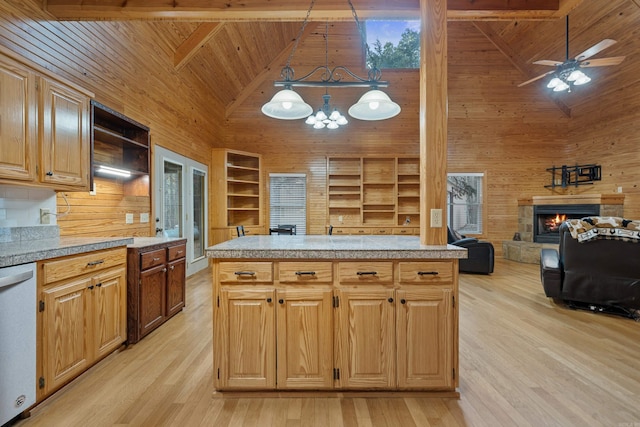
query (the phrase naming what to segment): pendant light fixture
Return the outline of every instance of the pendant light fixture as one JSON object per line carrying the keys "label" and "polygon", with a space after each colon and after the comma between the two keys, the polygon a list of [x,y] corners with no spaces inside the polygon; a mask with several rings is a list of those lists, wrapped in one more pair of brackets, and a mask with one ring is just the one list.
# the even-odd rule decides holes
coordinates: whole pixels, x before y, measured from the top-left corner
{"label": "pendant light fixture", "polygon": [[[388,86],[388,82],[380,80],[383,73],[375,66],[368,71],[367,78],[360,77],[343,66],[337,66],[332,69],[328,68],[328,22],[325,34],[325,65],[318,66],[305,76],[295,79],[293,70],[290,65],[292,59],[305,28],[316,0],[312,0],[307,13],[293,46],[292,50],[280,75],[282,79],[274,82],[274,86],[285,88],[274,95],[272,99],[262,107],[262,112],[267,116],[279,119],[292,120],[308,117],[306,123],[313,124],[315,128],[325,128],[334,129],[347,123],[346,118],[338,113],[333,115],[336,119],[328,123],[319,119],[324,114],[329,120],[333,112],[329,113],[329,101],[328,88],[353,87],[367,87],[371,89],[361,97],[359,101],[349,109],[349,115],[357,119],[370,121],[387,119],[395,116],[401,112],[400,106],[394,102],[383,92],[379,88]],[[313,110],[292,88],[305,87],[324,87],[328,89],[323,97],[324,103],[316,115],[310,116]],[[347,0],[357,27],[365,54],[368,50],[363,32],[356,12],[351,0]],[[314,81],[310,79],[319,72],[321,79]],[[343,80],[343,75],[349,76],[351,80]],[[320,120],[325,126],[316,125]]]}

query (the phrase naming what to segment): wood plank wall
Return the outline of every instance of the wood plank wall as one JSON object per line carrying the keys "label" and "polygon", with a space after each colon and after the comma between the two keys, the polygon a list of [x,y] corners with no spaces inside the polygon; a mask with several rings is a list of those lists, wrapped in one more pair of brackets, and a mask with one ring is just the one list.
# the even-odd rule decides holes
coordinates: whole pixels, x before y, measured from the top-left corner
{"label": "wood plank wall", "polygon": [[[28,59],[75,83],[92,91],[98,101],[150,127],[152,148],[157,144],[207,165],[211,162],[209,148],[215,144],[221,131],[219,122],[211,117],[224,117],[224,110],[215,100],[208,96],[203,84],[193,77],[187,67],[175,72],[172,45],[187,36],[179,33],[175,26],[161,26],[153,22],[56,22],[43,12],[35,1],[0,1],[0,43]],[[114,180],[98,180],[97,196],[67,192],[72,214],[58,220],[62,235],[91,236],[150,235],[153,222],[143,225],[138,222],[139,212],[151,212],[152,197],[124,197],[122,184]],[[125,212],[135,213],[135,225],[125,225]],[[67,206],[60,195],[57,200],[60,212]]]}
{"label": "wood plank wall", "polygon": [[[271,82],[279,78],[279,67],[275,67],[263,83],[225,118],[224,107],[209,95],[205,85],[187,66],[176,72],[173,66],[173,47],[188,36],[187,27],[157,22],[52,22],[34,0],[0,2],[0,43],[52,71],[93,91],[98,100],[151,127],[152,145],[158,144],[209,166],[211,146],[224,146],[262,154],[266,172],[306,172],[309,177],[309,233],[325,233],[325,159],[327,155],[354,154],[418,155],[418,74],[414,71],[385,72],[383,78],[392,82],[386,92],[403,107],[402,114],[392,120],[367,123],[352,119],[346,128],[333,132],[312,130],[301,122],[286,122],[265,118],[258,110],[276,91]],[[570,120],[534,85],[517,88],[524,76],[468,21],[449,22],[449,95],[448,168],[450,172],[486,172],[487,182],[487,225],[484,237],[493,242],[499,255],[502,240],[510,240],[517,229],[517,198],[552,194],[543,187],[551,181],[545,169],[554,165],[595,162],[603,165],[603,180],[596,185],[564,190],[568,193],[612,193],[621,185],[626,196],[625,217],[640,217],[637,165],[640,161],[635,126],[640,115],[637,77],[607,82],[620,88],[606,97],[577,105]],[[102,235],[141,233],[145,230],[124,227],[124,211],[141,211],[154,201],[129,200],[116,185],[105,185],[92,200],[87,195],[70,196],[73,210],[80,215],[89,199],[99,204],[86,210],[103,209],[116,202],[119,210]],[[334,47],[358,39],[350,27],[337,23],[330,28],[330,62],[361,71],[363,58]],[[293,62],[298,77],[323,60],[304,60],[324,51],[324,39],[317,34],[300,44]],[[331,90],[332,104],[344,111],[364,92],[359,89]],[[79,226],[74,216],[60,222],[65,235],[96,235],[90,227]],[[304,87],[299,92],[316,108],[321,105],[323,90]],[[637,11],[637,3],[616,1],[615,10],[624,14]]]}
{"label": "wood plank wall", "polygon": [[[544,187],[551,177],[545,170],[556,162],[559,154],[567,150],[567,119],[550,100],[533,88],[516,88],[522,77],[499,51],[468,22],[449,22],[449,126],[448,171],[453,172],[485,172],[487,179],[487,225],[484,237],[492,241],[499,255],[502,249],[501,240],[510,240],[517,229],[517,199],[524,196],[546,194]],[[265,173],[289,172],[308,173],[309,202],[308,206],[309,232],[323,234],[326,223],[326,156],[344,154],[369,155],[419,155],[418,90],[418,71],[383,71],[383,78],[392,82],[387,92],[393,100],[401,100],[402,114],[390,120],[368,123],[351,119],[346,128],[335,131],[311,129],[301,121],[289,122],[260,118],[259,108],[275,91],[268,82],[228,119],[225,144],[243,150],[262,153]],[[343,112],[357,99],[358,94],[341,89],[331,92]],[[322,95],[300,87],[299,92],[307,102],[318,104]],[[357,59],[342,58],[349,65],[359,66]]]}

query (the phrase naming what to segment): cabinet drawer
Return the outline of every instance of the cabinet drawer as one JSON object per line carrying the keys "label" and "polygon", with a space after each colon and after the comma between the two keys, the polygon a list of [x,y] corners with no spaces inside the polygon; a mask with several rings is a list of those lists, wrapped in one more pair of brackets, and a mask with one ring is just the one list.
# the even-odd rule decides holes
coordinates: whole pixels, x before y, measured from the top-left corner
{"label": "cabinet drawer", "polygon": [[392,231],[392,229],[388,228],[374,228],[372,229],[371,230],[371,234],[376,235],[389,235],[393,234]]}
{"label": "cabinet drawer", "polygon": [[339,279],[341,283],[392,283],[393,279],[393,266],[392,262],[341,262],[339,265]]}
{"label": "cabinet drawer", "polygon": [[42,267],[43,283],[46,284],[82,275],[86,273],[91,273],[122,264],[126,263],[126,247],[114,249],[106,250],[83,255],[68,257],[57,260],[43,262]]}
{"label": "cabinet drawer", "polygon": [[179,245],[168,247],[168,261],[172,261],[186,256],[186,244],[181,244],[183,245]]}
{"label": "cabinet drawer", "polygon": [[164,248],[144,253],[141,254],[141,267],[140,265],[141,270],[145,270],[149,268],[163,264],[166,262],[166,252]]}
{"label": "cabinet drawer", "polygon": [[281,262],[279,265],[279,278],[281,283],[328,283],[332,282],[332,262]]}
{"label": "cabinet drawer", "polygon": [[218,278],[221,283],[247,283],[272,282],[272,262],[222,262],[219,266]]}
{"label": "cabinet drawer", "polygon": [[418,229],[414,227],[401,227],[403,228],[397,227],[399,228],[395,228],[393,234],[398,235],[419,235],[419,229]]}
{"label": "cabinet drawer", "polygon": [[453,279],[453,263],[444,261],[428,261],[424,262],[405,262],[399,263],[399,280],[401,284],[435,284],[452,283]]}

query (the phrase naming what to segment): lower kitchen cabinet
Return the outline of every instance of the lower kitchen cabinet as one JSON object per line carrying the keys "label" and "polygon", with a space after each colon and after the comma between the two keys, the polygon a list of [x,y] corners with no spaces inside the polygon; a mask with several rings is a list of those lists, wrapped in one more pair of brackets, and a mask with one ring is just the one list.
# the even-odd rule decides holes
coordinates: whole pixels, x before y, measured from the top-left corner
{"label": "lower kitchen cabinet", "polygon": [[451,261],[408,262],[374,261],[325,262],[316,260],[291,262],[260,262],[214,262],[214,385],[217,390],[423,390],[453,391],[457,386],[457,316],[454,297],[457,292],[457,271]]}
{"label": "lower kitchen cabinet", "polygon": [[127,282],[127,294],[128,298],[127,315],[128,343],[132,344],[137,342],[177,313],[181,311],[185,304],[186,262],[186,239],[140,239],[143,243],[135,243],[128,247]]}
{"label": "lower kitchen cabinet", "polygon": [[126,249],[124,248],[98,251],[85,255],[73,256],[38,262],[39,310],[40,332],[38,342],[39,401],[77,376],[96,362],[122,345],[126,340]]}

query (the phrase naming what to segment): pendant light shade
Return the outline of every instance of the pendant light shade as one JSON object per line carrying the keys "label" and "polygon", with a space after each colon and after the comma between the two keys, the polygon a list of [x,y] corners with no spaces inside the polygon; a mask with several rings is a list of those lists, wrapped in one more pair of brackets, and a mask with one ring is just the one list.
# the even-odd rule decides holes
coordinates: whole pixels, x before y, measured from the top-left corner
{"label": "pendant light shade", "polygon": [[264,104],[261,110],[267,116],[278,119],[291,120],[303,119],[313,113],[313,108],[308,104],[294,91],[290,89],[283,89],[276,93],[268,103]]}
{"label": "pendant light shade", "polygon": [[369,121],[380,120],[391,118],[399,114],[401,110],[400,106],[391,100],[387,94],[377,89],[374,89],[367,92],[360,98],[358,102],[349,108],[348,114],[356,119]]}

